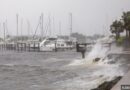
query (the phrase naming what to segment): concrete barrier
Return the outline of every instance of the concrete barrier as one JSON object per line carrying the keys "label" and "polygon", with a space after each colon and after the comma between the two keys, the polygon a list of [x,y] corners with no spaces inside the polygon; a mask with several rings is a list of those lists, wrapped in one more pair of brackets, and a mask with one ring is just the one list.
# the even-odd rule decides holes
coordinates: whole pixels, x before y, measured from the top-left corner
{"label": "concrete barrier", "polygon": [[[125,90],[130,90],[130,70],[127,74],[126,72],[126,74],[114,87],[110,90]],[[125,86],[127,87],[126,88],[126,89],[125,88],[125,87],[123,88],[120,87]]]}

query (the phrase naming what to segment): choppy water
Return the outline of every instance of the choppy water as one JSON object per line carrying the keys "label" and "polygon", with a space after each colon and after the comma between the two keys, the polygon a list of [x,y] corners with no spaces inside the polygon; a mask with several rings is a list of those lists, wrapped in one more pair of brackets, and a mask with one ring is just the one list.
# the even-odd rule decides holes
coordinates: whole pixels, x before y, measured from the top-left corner
{"label": "choppy water", "polygon": [[[130,56],[128,55],[121,55],[123,56],[117,55],[111,55],[108,57],[109,59],[105,65],[105,62],[101,63],[91,63],[87,64],[85,59],[81,59],[81,57],[80,53],[72,52],[56,52],[58,53],[50,52],[37,52],[39,53],[33,52],[23,52],[3,51],[5,52],[0,52],[0,90],[89,90],[92,88],[94,88],[101,83],[114,77],[114,76],[118,76],[122,75],[127,72],[130,66],[130,59],[129,61]],[[110,59],[114,58],[114,61]]]}

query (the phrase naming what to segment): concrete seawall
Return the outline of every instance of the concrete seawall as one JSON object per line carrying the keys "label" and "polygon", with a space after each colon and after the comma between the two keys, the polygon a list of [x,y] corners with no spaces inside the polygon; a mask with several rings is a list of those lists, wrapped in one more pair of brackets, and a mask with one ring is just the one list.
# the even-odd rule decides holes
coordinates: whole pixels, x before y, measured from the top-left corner
{"label": "concrete seawall", "polygon": [[[110,90],[121,90],[121,85],[130,85],[130,70],[127,74],[126,72],[126,74],[114,87]],[[130,89],[126,89],[129,90],[130,90]]]}

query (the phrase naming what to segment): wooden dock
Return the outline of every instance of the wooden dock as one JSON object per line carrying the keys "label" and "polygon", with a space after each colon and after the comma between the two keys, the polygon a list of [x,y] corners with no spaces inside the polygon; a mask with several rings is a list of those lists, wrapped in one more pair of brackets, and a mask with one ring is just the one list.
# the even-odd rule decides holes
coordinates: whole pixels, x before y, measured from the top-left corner
{"label": "wooden dock", "polygon": [[[8,50],[12,51],[10,50],[17,51],[22,51],[35,52],[40,52],[41,51],[40,48],[40,43],[38,42],[33,42],[29,43],[23,42],[18,42],[16,43],[10,43],[0,44],[0,50],[3,51]],[[70,48],[66,47],[65,48],[61,47],[57,47],[55,43],[55,47],[54,50],[55,52],[59,51],[63,51],[70,50],[74,49],[76,47],[68,47]],[[44,52],[43,50],[42,52]],[[45,50],[45,52],[46,52],[46,51]]]}
{"label": "wooden dock", "polygon": [[40,44],[38,43],[26,43],[22,42],[18,42],[16,43],[12,43],[0,44],[0,50],[5,51],[3,50],[8,50],[21,51],[30,51],[28,52],[33,51],[37,52],[35,51],[39,52],[40,50]]}

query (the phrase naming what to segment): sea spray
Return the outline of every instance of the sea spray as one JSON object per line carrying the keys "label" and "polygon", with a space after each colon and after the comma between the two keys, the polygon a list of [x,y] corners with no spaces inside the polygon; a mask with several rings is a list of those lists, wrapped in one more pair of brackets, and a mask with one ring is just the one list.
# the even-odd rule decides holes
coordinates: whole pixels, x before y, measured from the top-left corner
{"label": "sea spray", "polygon": [[108,51],[109,49],[105,47],[103,47],[103,45],[99,42],[97,42],[94,46],[92,50],[87,56],[85,60],[86,60],[86,64],[87,62],[92,63],[93,63],[95,59],[99,58],[100,59],[104,59],[108,53]]}
{"label": "sea spray", "polygon": [[110,51],[110,47],[109,46],[107,47],[104,45],[108,43],[108,44],[113,42],[114,40],[114,39],[109,37],[105,37],[97,40],[95,45],[93,46],[92,50],[88,53],[86,53],[86,58],[84,59],[76,60],[74,61],[70,64],[68,65],[81,65],[85,64],[88,65],[96,63],[93,61],[98,58],[99,60],[99,62],[104,60],[106,58]]}
{"label": "sea spray", "polygon": [[[95,87],[96,87],[102,83],[106,81],[111,81],[116,76],[122,76],[124,74],[122,70],[119,70],[120,66],[117,64],[110,64],[110,62],[114,62],[115,58],[114,57],[110,58],[108,57],[110,53],[117,51],[116,52],[123,50],[115,46],[113,48],[113,45],[111,50],[111,47],[106,44],[113,43],[114,39],[109,37],[105,37],[103,38],[102,38],[96,41],[96,44],[95,44],[90,52],[86,54],[86,58],[84,59],[76,60],[74,61],[70,64],[68,65],[73,66],[87,66],[86,69],[91,71],[87,73],[90,73],[90,77],[88,79],[94,79],[88,82],[86,79],[86,83],[85,80],[83,85],[84,87],[86,86],[90,86],[86,88],[88,88],[88,90],[89,90]],[[98,59],[97,60],[97,61],[94,60]],[[76,83],[72,83],[75,84],[76,84]],[[88,76],[87,74],[86,76]],[[75,82],[75,80],[73,81]],[[114,50],[115,49],[117,50]],[[96,77],[98,78],[95,78]]]}

